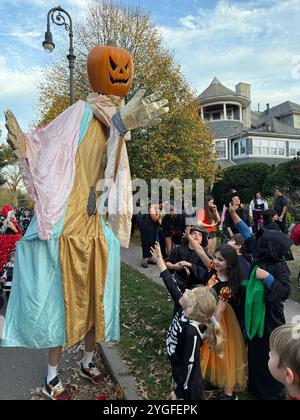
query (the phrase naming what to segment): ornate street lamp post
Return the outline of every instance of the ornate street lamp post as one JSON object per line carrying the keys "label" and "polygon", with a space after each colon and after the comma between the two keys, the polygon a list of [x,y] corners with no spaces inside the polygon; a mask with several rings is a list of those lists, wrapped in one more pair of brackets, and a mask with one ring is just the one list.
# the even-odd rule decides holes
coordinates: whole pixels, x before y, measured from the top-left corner
{"label": "ornate street lamp post", "polygon": [[[70,15],[62,8],[59,6],[53,8],[49,10],[47,17],[47,30],[45,34],[45,39],[42,45],[47,52],[51,53],[55,49],[55,44],[53,43],[52,34],[50,30],[50,18],[53,23],[59,26],[64,26],[66,31],[68,31],[70,40],[69,54],[66,56],[69,62],[70,76],[70,105],[73,105],[74,101],[74,73],[73,75],[74,67],[74,62],[76,58],[74,54],[73,45],[73,38],[72,21]],[[67,23],[64,14],[68,17],[70,23]]]}

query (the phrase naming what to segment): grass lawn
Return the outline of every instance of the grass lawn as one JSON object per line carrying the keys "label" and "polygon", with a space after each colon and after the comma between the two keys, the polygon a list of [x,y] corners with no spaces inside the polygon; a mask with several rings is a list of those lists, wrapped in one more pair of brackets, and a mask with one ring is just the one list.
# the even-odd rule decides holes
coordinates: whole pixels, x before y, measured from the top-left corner
{"label": "grass lawn", "polygon": [[166,290],[126,264],[122,264],[121,311],[121,340],[119,346],[121,353],[129,368],[136,378],[140,388],[140,392],[143,397],[151,400],[160,399],[166,399],[171,391],[171,371],[169,362],[167,358],[165,341],[167,332],[172,316],[173,304],[166,299],[167,295]]}

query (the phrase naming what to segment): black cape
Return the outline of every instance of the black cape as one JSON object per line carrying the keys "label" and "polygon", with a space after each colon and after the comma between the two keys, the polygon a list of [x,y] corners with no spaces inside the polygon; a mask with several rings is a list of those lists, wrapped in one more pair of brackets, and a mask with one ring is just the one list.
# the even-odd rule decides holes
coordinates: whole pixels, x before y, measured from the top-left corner
{"label": "black cape", "polygon": [[284,260],[284,256],[286,255],[292,244],[291,240],[284,234],[274,230],[262,229],[246,241],[247,251],[253,253],[253,260],[252,269],[257,265],[271,274],[275,279],[271,290],[265,287],[265,297],[266,309],[264,333],[262,339],[256,336],[248,343],[249,383],[249,391],[261,400],[281,400],[285,398],[285,387],[274,379],[271,375],[268,368],[269,352],[269,339],[272,331],[279,326],[285,323],[284,309],[283,302],[289,297],[291,289],[290,282],[290,272]]}

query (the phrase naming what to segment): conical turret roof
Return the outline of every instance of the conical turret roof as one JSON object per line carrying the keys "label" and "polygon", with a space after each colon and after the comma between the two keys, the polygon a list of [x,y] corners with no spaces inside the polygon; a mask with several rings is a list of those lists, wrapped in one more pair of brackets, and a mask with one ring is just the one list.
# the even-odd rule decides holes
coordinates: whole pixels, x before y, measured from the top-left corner
{"label": "conical turret roof", "polygon": [[237,94],[233,91],[221,84],[221,82],[215,77],[207,89],[199,95],[198,100],[203,100],[209,98],[219,97],[228,96],[237,96]]}

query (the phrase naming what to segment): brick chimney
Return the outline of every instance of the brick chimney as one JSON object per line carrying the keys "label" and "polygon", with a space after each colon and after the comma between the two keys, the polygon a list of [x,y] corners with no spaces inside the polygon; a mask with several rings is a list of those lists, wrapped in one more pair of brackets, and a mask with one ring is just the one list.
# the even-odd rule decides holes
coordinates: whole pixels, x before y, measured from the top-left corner
{"label": "brick chimney", "polygon": [[243,125],[246,129],[247,128],[251,127],[251,110],[250,106],[251,102],[251,85],[247,83],[240,82],[235,86],[236,94],[240,96],[246,97],[250,102],[249,106],[246,108],[243,107]]}
{"label": "brick chimney", "polygon": [[251,99],[251,85],[246,83],[240,82],[240,83],[236,85],[235,90],[236,88],[236,94],[241,95],[239,96],[244,96],[250,99]]}

